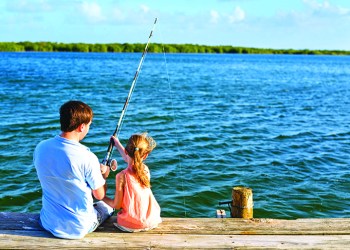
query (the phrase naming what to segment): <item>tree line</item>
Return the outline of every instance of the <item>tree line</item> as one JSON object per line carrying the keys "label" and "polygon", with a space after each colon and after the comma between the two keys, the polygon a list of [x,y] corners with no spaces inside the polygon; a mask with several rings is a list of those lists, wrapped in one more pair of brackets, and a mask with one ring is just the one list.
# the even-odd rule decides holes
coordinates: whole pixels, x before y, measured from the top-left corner
{"label": "tree line", "polygon": [[[146,44],[140,43],[114,43],[102,44],[98,43],[94,44],[84,43],[67,43],[45,42],[32,42],[27,41],[23,42],[0,42],[0,52],[82,52],[89,53],[87,52],[109,53],[107,52],[116,53],[121,53],[126,52],[130,53],[135,52],[143,52]],[[192,44],[165,44],[151,43],[148,48],[148,52],[153,53],[196,53],[239,54],[288,54],[311,55],[350,55],[350,51],[338,50],[310,50],[306,49],[302,50],[290,49],[279,49],[257,48],[246,47],[226,46],[215,46]]]}

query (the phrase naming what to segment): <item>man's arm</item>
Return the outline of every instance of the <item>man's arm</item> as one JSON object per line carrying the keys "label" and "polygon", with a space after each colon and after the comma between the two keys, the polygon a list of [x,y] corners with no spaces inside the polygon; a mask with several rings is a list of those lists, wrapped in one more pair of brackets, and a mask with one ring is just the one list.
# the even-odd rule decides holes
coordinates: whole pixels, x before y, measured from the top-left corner
{"label": "man's arm", "polygon": [[113,199],[110,198],[106,196],[103,199],[104,202],[110,206],[116,209],[120,209],[122,204],[123,196],[123,191],[125,183],[125,178],[124,173],[120,172],[122,173],[117,174],[116,177],[116,186],[115,195]]}
{"label": "man's arm", "polygon": [[[106,196],[107,190],[107,182],[104,182],[106,183],[102,186],[94,190],[92,190],[93,195],[97,200],[101,200]],[[108,178],[110,172],[110,168],[107,166],[100,164],[101,172],[103,168],[103,172],[104,172],[102,175],[105,180]]]}

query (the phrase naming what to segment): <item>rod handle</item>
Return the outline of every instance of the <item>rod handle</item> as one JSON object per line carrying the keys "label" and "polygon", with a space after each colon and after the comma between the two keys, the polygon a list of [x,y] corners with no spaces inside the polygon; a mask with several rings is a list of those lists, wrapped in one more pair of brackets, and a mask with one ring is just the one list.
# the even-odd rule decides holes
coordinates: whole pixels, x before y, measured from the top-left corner
{"label": "rod handle", "polygon": [[105,158],[102,160],[102,164],[109,166],[110,165],[110,161],[111,153],[113,149],[114,143],[113,139],[111,137],[109,144]]}

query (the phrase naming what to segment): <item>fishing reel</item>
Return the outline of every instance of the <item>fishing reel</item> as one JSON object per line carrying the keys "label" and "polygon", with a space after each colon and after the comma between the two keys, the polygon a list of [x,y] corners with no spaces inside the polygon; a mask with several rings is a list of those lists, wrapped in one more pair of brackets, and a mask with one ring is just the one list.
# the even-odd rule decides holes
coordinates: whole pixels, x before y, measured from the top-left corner
{"label": "fishing reel", "polygon": [[109,159],[111,160],[107,161],[107,166],[109,166],[110,170],[114,172],[115,171],[117,170],[118,164],[116,159]]}
{"label": "fishing reel", "polygon": [[105,165],[110,168],[110,170],[114,172],[115,171],[117,170],[118,164],[116,159],[107,159],[109,160],[104,159],[101,163],[104,165]]}

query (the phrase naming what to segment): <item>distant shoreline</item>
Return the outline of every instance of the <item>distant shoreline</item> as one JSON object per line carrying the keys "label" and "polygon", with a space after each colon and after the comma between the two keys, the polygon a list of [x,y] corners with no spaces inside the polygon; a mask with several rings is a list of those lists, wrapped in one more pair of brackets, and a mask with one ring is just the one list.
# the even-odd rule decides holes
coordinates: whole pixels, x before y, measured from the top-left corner
{"label": "distant shoreline", "polygon": [[[122,53],[143,52],[144,50],[145,44],[141,43],[110,43],[106,44],[98,43],[94,44],[84,43],[67,43],[45,42],[30,42],[27,41],[23,42],[0,42],[0,52],[83,52],[87,53],[91,52],[106,53]],[[350,51],[338,50],[311,50],[305,49],[301,50],[293,49],[274,49],[262,48],[240,47],[225,45],[215,46],[192,44],[165,44],[151,43],[148,48],[148,52],[153,53],[204,53],[227,54],[279,54],[302,55],[350,55]]]}

